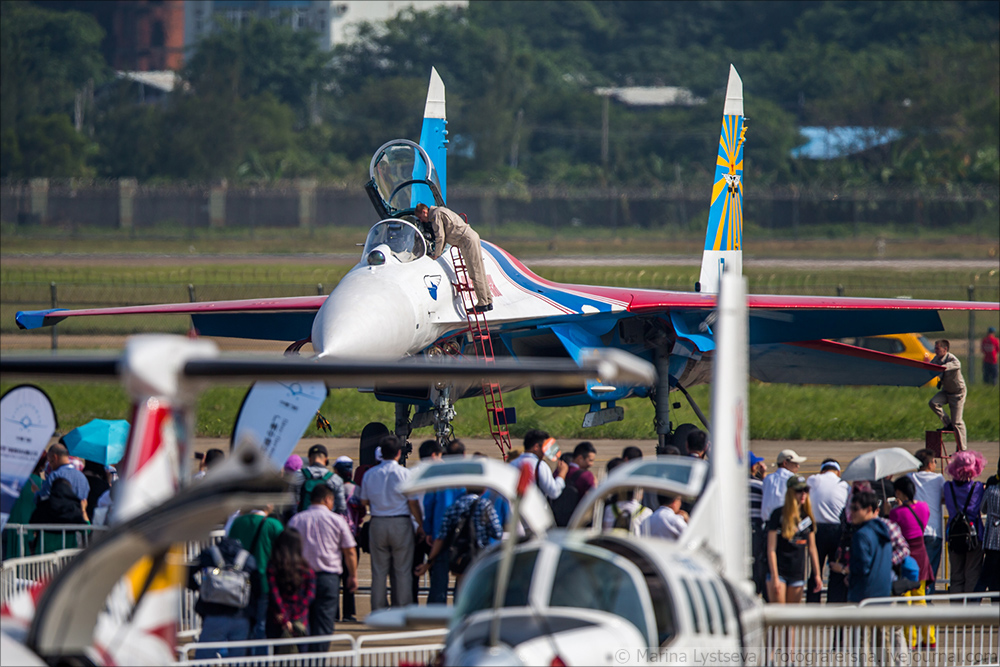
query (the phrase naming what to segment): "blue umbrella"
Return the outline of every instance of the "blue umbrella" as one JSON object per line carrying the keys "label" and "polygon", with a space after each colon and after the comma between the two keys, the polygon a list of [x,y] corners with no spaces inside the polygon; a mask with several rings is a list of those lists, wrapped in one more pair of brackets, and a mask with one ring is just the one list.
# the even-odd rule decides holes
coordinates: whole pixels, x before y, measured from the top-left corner
{"label": "blue umbrella", "polygon": [[125,420],[113,420],[95,419],[75,429],[65,435],[63,439],[71,455],[105,465],[113,465],[119,462],[123,457],[131,425]]}

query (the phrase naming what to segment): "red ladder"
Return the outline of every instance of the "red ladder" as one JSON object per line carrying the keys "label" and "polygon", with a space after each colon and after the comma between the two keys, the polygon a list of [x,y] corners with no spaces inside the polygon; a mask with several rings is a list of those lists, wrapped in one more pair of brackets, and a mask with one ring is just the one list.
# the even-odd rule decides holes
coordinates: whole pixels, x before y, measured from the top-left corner
{"label": "red ladder", "polygon": [[[495,358],[492,342],[485,313],[475,312],[475,290],[468,276],[467,266],[460,250],[457,246],[451,246],[451,256],[457,282],[452,284],[460,296],[467,315],[468,331],[475,345],[476,355],[488,364],[494,363]],[[482,382],[482,392],[487,412],[491,435],[505,458],[512,448],[501,389],[498,383],[485,378]]]}

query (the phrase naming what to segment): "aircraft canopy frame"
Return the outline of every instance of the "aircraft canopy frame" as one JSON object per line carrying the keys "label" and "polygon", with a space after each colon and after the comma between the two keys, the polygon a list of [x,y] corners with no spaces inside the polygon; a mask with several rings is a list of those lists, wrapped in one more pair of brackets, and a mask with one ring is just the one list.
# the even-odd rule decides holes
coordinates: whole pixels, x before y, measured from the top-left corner
{"label": "aircraft canopy frame", "polygon": [[437,171],[427,153],[420,145],[405,139],[394,139],[384,144],[374,153],[369,166],[370,179],[365,188],[380,218],[396,217],[414,209],[418,203],[441,206],[445,204]]}

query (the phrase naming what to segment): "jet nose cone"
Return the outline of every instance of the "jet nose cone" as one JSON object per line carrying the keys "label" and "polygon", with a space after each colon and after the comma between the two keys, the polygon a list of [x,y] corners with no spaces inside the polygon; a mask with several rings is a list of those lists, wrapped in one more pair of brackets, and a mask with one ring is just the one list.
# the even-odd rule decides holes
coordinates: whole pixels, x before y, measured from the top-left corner
{"label": "jet nose cone", "polygon": [[319,357],[360,358],[384,360],[398,359],[409,354],[417,323],[412,303],[404,290],[390,280],[385,280],[375,272],[365,269],[347,274],[321,306],[314,321],[312,331],[312,344]]}

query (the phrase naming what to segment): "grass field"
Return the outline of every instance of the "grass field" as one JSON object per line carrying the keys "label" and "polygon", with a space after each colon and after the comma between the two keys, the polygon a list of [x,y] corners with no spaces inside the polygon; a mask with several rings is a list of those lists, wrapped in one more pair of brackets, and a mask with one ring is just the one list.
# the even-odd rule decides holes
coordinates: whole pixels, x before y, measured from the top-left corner
{"label": "grass field", "polygon": [[[819,440],[922,440],[924,431],[940,426],[926,404],[935,390],[891,387],[836,387],[751,384],[749,398],[751,439]],[[652,403],[648,400],[632,399],[620,403],[625,407],[625,421],[585,430],[580,425],[586,408],[543,408],[534,404],[527,389],[505,394],[505,405],[515,407],[518,421],[511,429],[516,439],[532,428],[542,428],[563,439],[605,438],[654,439]],[[130,418],[128,399],[121,388],[112,384],[45,382],[36,384],[48,393],[55,407],[61,433],[95,418],[122,419]],[[381,421],[393,427],[393,404],[376,401],[375,396],[346,389],[332,390],[321,411],[331,422],[334,437],[357,437],[368,421]],[[205,391],[198,400],[197,436],[229,437],[246,389],[222,386]],[[1000,393],[995,387],[971,386],[964,416],[971,441],[1000,441]],[[454,426],[457,437],[489,437],[483,404],[479,398],[460,401]],[[699,422],[684,398],[676,394],[683,407],[671,413],[674,424]],[[692,387],[692,396],[706,414],[711,410],[708,386]],[[431,428],[416,431],[412,439],[430,438]],[[321,436],[315,428],[310,428],[305,437]],[[0,390],[5,392],[15,384],[0,383]]]}
{"label": "grass field", "polygon": [[[354,245],[364,241],[367,226],[325,226],[308,229],[274,228],[188,229],[174,225],[139,230],[75,227],[20,228],[8,223],[0,225],[0,239],[5,257],[105,254],[175,256],[223,255],[347,253],[354,256],[361,251]],[[988,225],[948,229],[899,229],[891,225],[865,224],[858,235],[852,223],[801,228],[797,239],[789,229],[769,230],[747,223],[744,234],[744,252],[750,257],[889,259],[937,258],[995,260],[1000,254],[1000,236]],[[628,227],[553,227],[522,223],[506,223],[479,229],[483,238],[498,244],[521,258],[561,255],[605,256],[610,254],[699,257],[704,243],[704,226],[700,222],[687,229],[675,226],[656,228]]]}

